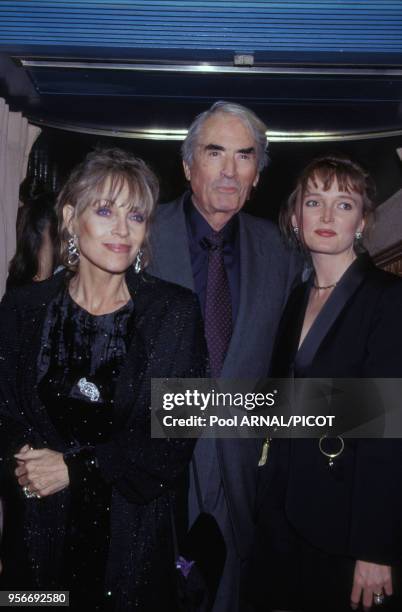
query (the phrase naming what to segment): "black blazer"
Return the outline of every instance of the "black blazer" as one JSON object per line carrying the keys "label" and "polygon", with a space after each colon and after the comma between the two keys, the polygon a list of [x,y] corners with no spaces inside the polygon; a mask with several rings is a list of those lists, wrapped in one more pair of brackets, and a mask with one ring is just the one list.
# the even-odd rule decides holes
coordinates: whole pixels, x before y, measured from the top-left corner
{"label": "black blazer", "polygon": [[[288,480],[285,504],[287,518],[301,536],[317,547],[330,553],[349,555],[357,559],[390,564],[398,563],[402,557],[402,441],[398,439],[345,439],[345,450],[335,462],[335,470],[328,469],[328,459],[321,454],[317,440],[301,439],[291,441],[273,440],[269,461],[261,474],[260,511],[263,512],[264,494],[269,495],[269,484],[274,476],[281,444],[288,444]],[[304,283],[294,290],[289,299],[279,327],[274,353],[272,376],[279,377],[293,376],[316,378],[402,378],[402,280],[375,267],[368,256],[359,256],[344,275],[315,321],[299,350],[297,349],[305,312],[310,284]]]}
{"label": "black blazer", "polygon": [[[205,376],[207,354],[197,298],[191,291],[145,274],[136,275],[131,269],[125,276],[134,305],[134,328],[125,363],[116,385],[115,397],[114,432],[110,441],[95,447],[101,476],[113,486],[111,513],[111,539],[107,571],[107,586],[116,593],[115,610],[126,610],[135,605],[142,610],[151,610],[162,603],[169,609],[163,586],[169,577],[175,583],[169,507],[169,495],[174,495],[182,481],[193,450],[194,441],[182,439],[150,439],[150,377],[194,377]],[[37,283],[10,291],[3,299],[0,309],[0,479],[5,497],[6,512],[4,564],[13,563],[19,568],[27,552],[32,560],[32,584],[40,588],[57,586],[58,570],[62,553],[64,532],[70,497],[69,488],[41,500],[26,500],[21,494],[12,472],[15,464],[12,454],[26,442],[37,448],[46,446],[63,453],[66,449],[42,407],[36,391],[36,371],[43,324],[49,302],[65,285],[65,273],[61,272],[48,281]],[[161,588],[156,590],[152,584],[159,579]],[[25,542],[17,541],[19,533],[23,533]],[[10,542],[11,534],[15,534],[17,539]],[[15,523],[23,517],[22,526]]]}

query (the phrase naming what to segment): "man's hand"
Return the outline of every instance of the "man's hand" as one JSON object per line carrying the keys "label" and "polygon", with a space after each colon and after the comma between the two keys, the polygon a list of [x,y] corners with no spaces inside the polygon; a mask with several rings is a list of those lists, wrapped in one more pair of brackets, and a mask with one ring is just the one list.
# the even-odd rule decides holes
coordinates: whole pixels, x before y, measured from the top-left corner
{"label": "man's hand", "polygon": [[355,610],[357,609],[361,600],[363,605],[363,610],[369,610],[373,604],[373,598],[374,594],[384,594],[388,596],[393,594],[392,585],[391,566],[383,565],[357,560],[355,566],[353,586],[351,596],[351,607]]}
{"label": "man's hand", "polygon": [[20,485],[27,488],[30,493],[34,493],[38,496],[43,497],[53,494],[63,489],[69,485],[69,480],[68,469],[64,461],[63,454],[49,449],[32,449],[26,444],[15,456],[19,465],[15,470],[15,475]]}

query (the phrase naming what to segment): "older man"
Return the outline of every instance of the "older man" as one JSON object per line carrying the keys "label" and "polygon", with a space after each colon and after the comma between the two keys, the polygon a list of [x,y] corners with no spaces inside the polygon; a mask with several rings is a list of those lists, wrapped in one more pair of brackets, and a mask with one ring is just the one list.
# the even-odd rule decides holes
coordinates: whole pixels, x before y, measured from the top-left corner
{"label": "older man", "polygon": [[[241,211],[267,162],[266,126],[251,110],[239,105],[220,101],[197,117],[190,127],[182,148],[184,171],[192,189],[175,201],[159,206],[152,237],[153,261],[151,273],[195,290],[203,311],[212,375],[230,378],[257,378],[267,374],[275,333],[287,295],[298,271],[298,263],[282,244],[276,227],[268,221],[255,218]],[[215,517],[225,540],[227,553],[224,571],[214,605],[214,612],[235,612],[242,609],[239,599],[239,588],[242,566],[247,558],[251,541],[253,524],[253,508],[261,445],[254,440],[204,439],[197,442],[194,458],[202,499],[198,497],[193,472],[189,498],[190,522],[194,521],[201,507]]]}

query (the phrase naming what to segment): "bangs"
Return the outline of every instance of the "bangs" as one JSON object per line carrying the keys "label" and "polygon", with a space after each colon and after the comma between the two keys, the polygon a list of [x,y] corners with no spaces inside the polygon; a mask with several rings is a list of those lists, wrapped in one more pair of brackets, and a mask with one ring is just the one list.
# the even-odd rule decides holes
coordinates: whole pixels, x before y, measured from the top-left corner
{"label": "bangs", "polygon": [[80,203],[78,215],[89,205],[99,208],[101,206],[112,207],[121,194],[124,192],[124,205],[130,213],[132,211],[137,211],[149,217],[149,201],[152,196],[146,183],[142,184],[135,175],[122,172],[107,174],[107,175],[102,174],[94,184],[89,186]]}
{"label": "bangs", "polygon": [[304,178],[303,185],[303,194],[308,190],[308,183],[312,182],[317,189],[318,183],[322,183],[324,191],[328,191],[335,182],[340,191],[348,193],[355,192],[361,195],[365,192],[365,179],[351,168],[348,168],[339,164],[333,164],[329,162],[312,168],[310,173]]}
{"label": "bangs", "polygon": [[119,201],[118,206],[122,206],[128,211],[141,213],[146,221],[143,245],[144,256],[143,260],[144,266],[150,262],[149,227],[159,195],[159,182],[151,168],[141,159],[124,150],[117,148],[105,148],[90,152],[80,164],[73,169],[57,198],[57,212],[59,225],[61,261],[71,271],[75,273],[78,267],[77,262],[73,263],[69,262],[69,253],[68,249],[69,241],[72,237],[68,228],[64,213],[66,206],[73,210],[69,221],[76,220],[87,208],[112,207]]}
{"label": "bangs", "polygon": [[[375,197],[376,191],[374,182],[371,176],[359,163],[344,155],[333,153],[315,159],[306,166],[299,176],[294,189],[288,198],[285,206],[281,207],[279,215],[279,221],[280,229],[291,245],[295,246],[306,254],[308,250],[304,242],[303,231],[303,203],[304,199],[312,187],[318,190],[329,191],[335,184],[340,192],[360,194],[362,201],[362,213],[365,220],[365,235],[373,225],[375,216]],[[364,252],[364,245],[354,244],[355,252]],[[295,215],[299,231],[298,235],[295,234],[293,218]]]}

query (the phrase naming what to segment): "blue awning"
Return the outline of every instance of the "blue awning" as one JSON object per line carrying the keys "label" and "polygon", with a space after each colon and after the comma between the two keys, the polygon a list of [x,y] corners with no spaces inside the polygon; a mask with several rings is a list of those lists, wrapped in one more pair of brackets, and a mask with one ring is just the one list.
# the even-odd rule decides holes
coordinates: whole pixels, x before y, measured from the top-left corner
{"label": "blue awning", "polygon": [[180,0],[122,0],[114,2],[104,0],[62,1],[23,0],[8,2],[3,0],[0,4],[0,49],[9,46],[25,46],[131,48],[147,50],[168,49],[197,50],[227,50],[240,53],[249,52],[268,54],[274,52],[389,53],[402,53],[402,0],[302,0],[293,2],[283,1],[206,0],[202,1]]}

